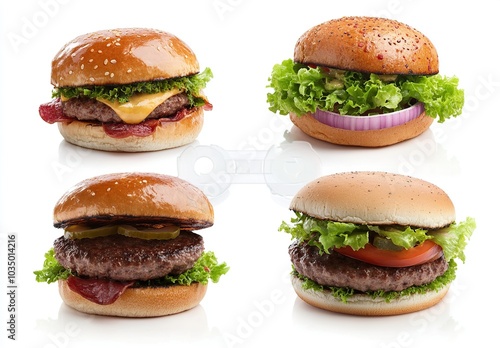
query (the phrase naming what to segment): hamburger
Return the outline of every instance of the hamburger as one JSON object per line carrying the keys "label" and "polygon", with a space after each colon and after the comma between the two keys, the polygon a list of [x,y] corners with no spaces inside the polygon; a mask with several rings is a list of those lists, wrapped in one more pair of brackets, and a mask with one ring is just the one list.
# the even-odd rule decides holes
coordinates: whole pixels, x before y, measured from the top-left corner
{"label": "hamburger", "polygon": [[345,172],[321,177],[311,182],[298,191],[290,203],[290,209],[296,213],[290,223],[283,222],[278,230],[291,234],[293,241],[289,248],[293,271],[291,277],[294,290],[301,299],[313,306],[334,312],[365,316],[395,315],[413,312],[428,308],[440,302],[446,294],[455,276],[458,260],[465,262],[464,249],[475,228],[475,219],[468,217],[462,222],[456,222],[454,205],[447,194],[440,188],[423,180],[403,175],[381,172]]}
{"label": "hamburger", "polygon": [[50,124],[57,123],[61,134],[70,143],[92,149],[129,152],[153,151],[181,146],[193,142],[201,131],[204,118],[204,110],[211,110],[212,106],[203,93],[203,89],[212,77],[212,71],[208,68],[201,72],[197,58],[188,45],[177,37],[164,31],[142,28],[125,28],[112,30],[104,30],[81,35],[64,45],[52,60],[51,82],[54,87],[51,101],[40,106],[39,113],[42,119]]}
{"label": "hamburger", "polygon": [[213,207],[202,191],[185,181],[176,177],[149,173],[118,173],[99,176],[82,181],[62,196],[55,205],[53,218],[55,227],[64,229],[64,234],[55,240],[51,249],[46,253],[43,268],[35,272],[37,282],[57,282],[61,298],[68,306],[85,313],[101,315],[127,317],[152,317],[168,315],[188,310],[198,305],[205,295],[209,281],[216,283],[228,270],[226,263],[219,263],[214,252],[204,250],[203,238],[193,231],[212,226],[214,221]]}
{"label": "hamburger", "polygon": [[306,31],[296,42],[293,59],[288,59],[273,67],[268,86],[274,90],[266,95],[271,112],[289,116],[294,124],[307,135],[333,144],[370,147],[380,147],[394,144],[417,136],[429,128],[435,118],[440,123],[450,118],[460,115],[464,104],[464,91],[458,88],[458,77],[446,77],[439,74],[439,64],[437,51],[431,41],[416,29],[394,20],[372,17],[344,17],[319,24]]}

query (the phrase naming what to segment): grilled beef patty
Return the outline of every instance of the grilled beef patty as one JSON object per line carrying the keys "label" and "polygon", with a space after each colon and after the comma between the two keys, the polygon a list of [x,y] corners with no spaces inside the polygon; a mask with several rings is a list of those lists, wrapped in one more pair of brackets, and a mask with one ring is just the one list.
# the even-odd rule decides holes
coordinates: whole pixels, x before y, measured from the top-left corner
{"label": "grilled beef patty", "polygon": [[320,256],[318,247],[311,246],[306,243],[296,241],[288,247],[291,260],[297,272],[324,286],[347,287],[363,292],[380,290],[389,291],[400,291],[414,285],[423,285],[431,282],[441,275],[445,273],[448,267],[446,260],[442,257],[434,261],[414,266],[399,268],[377,266],[347,257],[331,250],[329,254],[324,253]]}
{"label": "grilled beef patty", "polygon": [[109,279],[120,281],[143,280],[155,279],[170,274],[179,274],[193,267],[194,263],[201,255],[204,249],[203,238],[199,235],[189,231],[181,231],[177,238],[166,240],[150,240],[128,237],[117,234],[103,237],[76,239],[68,239],[63,236],[57,239],[54,243],[55,257],[63,267],[70,269],[79,276],[84,276]]}
{"label": "grilled beef patty", "polygon": [[[107,105],[95,99],[82,97],[77,98],[72,98],[63,102],[62,101],[64,115],[82,121],[109,123],[111,122],[118,123],[123,122],[113,109]],[[146,119],[153,119],[173,117],[178,112],[189,106],[189,101],[187,95],[184,93],[180,93],[169,98],[156,107]]]}

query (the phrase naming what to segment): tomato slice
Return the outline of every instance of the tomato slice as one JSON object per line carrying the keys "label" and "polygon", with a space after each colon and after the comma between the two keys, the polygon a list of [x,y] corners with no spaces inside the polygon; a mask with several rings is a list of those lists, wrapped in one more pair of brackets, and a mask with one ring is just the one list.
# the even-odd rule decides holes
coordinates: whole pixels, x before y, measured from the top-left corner
{"label": "tomato slice", "polygon": [[343,255],[368,263],[379,266],[390,267],[405,267],[417,265],[436,260],[443,255],[442,247],[429,240],[427,240],[417,246],[407,250],[406,249],[399,251],[379,249],[370,244],[365,245],[365,247],[356,251],[349,246],[335,249],[334,250]]}

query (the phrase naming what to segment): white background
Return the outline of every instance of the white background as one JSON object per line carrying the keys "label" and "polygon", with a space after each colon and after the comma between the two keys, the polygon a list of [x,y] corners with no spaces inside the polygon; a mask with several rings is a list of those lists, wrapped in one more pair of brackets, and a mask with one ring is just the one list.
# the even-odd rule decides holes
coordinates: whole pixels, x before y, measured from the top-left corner
{"label": "white background", "polygon": [[[470,346],[479,342],[496,342],[498,326],[488,316],[500,311],[495,290],[497,241],[494,237],[498,212],[498,112],[497,105],[500,94],[500,72],[497,61],[498,56],[497,17],[493,1],[442,2],[436,1],[282,1],[214,0],[164,2],[156,1],[94,1],[31,0],[1,2],[0,204],[0,345],[11,347],[87,347],[92,344],[126,347],[148,344],[161,346],[252,347],[277,343],[290,347],[329,345],[360,347]],[[466,251],[467,262],[459,265],[458,276],[444,302],[428,310],[398,317],[368,318],[339,315],[312,308],[296,298],[288,279],[290,264],[287,249],[291,239],[277,230],[282,220],[290,220],[289,200],[298,187],[320,175],[351,170],[381,170],[416,176],[432,182],[446,190],[455,203],[458,221],[469,215],[477,219],[477,228]],[[55,284],[37,283],[32,272],[42,267],[43,255],[62,232],[52,227],[52,209],[57,199],[74,184],[91,176],[120,171],[150,171],[191,178],[209,194],[215,210],[215,226],[201,231],[207,247],[232,268],[217,284],[210,284],[205,298],[197,308],[174,316],[150,319],[129,319],[88,316],[74,311],[62,304]],[[442,124],[435,123],[420,137],[388,148],[368,149],[335,146],[309,138],[293,127],[287,118],[268,112],[266,101],[267,80],[273,65],[292,56],[296,39],[312,25],[345,15],[373,15],[397,19],[413,26],[427,35],[438,49],[441,74],[458,76],[467,96],[462,116]],[[202,68],[209,66],[215,75],[205,91],[215,108],[206,114],[204,129],[194,145],[155,153],[121,154],[84,150],[63,142],[56,125],[48,125],[39,118],[37,106],[51,99],[50,61],[62,45],[80,34],[101,29],[141,26],[161,29],[174,33],[189,44],[196,53]],[[8,340],[6,235],[17,233],[17,251],[16,342]]]}

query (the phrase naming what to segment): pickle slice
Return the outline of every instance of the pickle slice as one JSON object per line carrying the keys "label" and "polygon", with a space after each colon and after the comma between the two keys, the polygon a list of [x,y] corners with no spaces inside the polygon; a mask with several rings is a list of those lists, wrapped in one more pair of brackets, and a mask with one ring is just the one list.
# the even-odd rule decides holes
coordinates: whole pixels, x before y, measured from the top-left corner
{"label": "pickle slice", "polygon": [[118,228],[117,233],[125,236],[130,237],[144,239],[155,239],[164,240],[176,238],[180,232],[180,227],[171,225],[164,226],[160,228],[137,228],[133,226],[127,225],[120,225]]}
{"label": "pickle slice", "polygon": [[376,236],[373,241],[373,244],[376,248],[385,250],[396,251],[400,251],[404,249],[403,247],[394,244],[390,239],[382,237]]}
{"label": "pickle slice", "polygon": [[117,226],[113,225],[107,225],[94,228],[89,227],[85,225],[72,225],[65,228],[64,235],[65,238],[72,239],[93,238],[111,235],[117,233]]}

